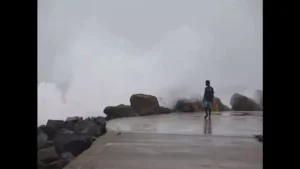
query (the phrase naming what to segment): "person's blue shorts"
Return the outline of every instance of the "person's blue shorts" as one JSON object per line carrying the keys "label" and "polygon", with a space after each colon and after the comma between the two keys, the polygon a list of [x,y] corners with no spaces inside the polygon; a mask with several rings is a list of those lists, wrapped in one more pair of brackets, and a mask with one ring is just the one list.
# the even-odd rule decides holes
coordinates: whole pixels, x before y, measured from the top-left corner
{"label": "person's blue shorts", "polygon": [[206,101],[205,100],[203,104],[204,108],[211,108],[212,106],[212,102]]}

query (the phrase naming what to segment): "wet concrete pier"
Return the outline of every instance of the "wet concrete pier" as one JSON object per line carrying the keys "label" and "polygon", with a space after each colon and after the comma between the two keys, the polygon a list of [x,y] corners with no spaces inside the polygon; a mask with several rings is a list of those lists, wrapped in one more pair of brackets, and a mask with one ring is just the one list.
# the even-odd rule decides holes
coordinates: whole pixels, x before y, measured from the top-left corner
{"label": "wet concrete pier", "polygon": [[213,114],[211,120],[204,120],[204,113],[178,113],[162,115],[116,119],[109,122],[107,126],[109,132],[95,141],[91,147],[64,168],[67,169],[165,169],[214,169],[218,168],[229,169],[258,169],[262,168],[262,144],[255,139],[254,135],[262,135],[262,112],[227,112],[220,114]]}

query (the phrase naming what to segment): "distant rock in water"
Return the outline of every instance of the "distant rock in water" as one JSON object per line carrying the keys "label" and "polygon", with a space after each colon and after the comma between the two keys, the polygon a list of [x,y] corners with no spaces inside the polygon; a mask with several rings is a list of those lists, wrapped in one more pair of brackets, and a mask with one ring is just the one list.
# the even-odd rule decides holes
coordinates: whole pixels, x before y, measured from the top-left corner
{"label": "distant rock in water", "polygon": [[103,111],[107,116],[106,119],[109,120],[116,118],[128,117],[132,117],[137,116],[139,115],[134,111],[130,105],[127,105],[121,104],[117,106],[110,106],[106,107]]}
{"label": "distant rock in water", "polygon": [[232,110],[237,111],[261,111],[262,109],[260,105],[253,100],[243,95],[236,93],[231,97],[230,103],[232,107]]}
{"label": "distant rock in water", "polygon": [[158,114],[159,108],[160,107],[159,104],[157,97],[151,95],[141,94],[133,94],[130,98],[130,102],[131,106],[136,113],[141,116],[151,115],[154,114]]}

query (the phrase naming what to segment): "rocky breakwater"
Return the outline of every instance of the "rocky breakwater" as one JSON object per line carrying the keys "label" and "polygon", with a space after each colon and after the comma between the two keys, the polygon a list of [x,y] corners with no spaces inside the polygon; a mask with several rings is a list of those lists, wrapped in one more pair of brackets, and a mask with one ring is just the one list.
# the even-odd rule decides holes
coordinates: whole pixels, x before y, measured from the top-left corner
{"label": "rocky breakwater", "polygon": [[38,158],[37,161],[38,165],[38,169],[61,169],[71,161],[77,156],[90,147],[93,142],[99,137],[106,133],[106,121],[104,117],[93,117],[84,119],[84,121],[82,117],[68,117],[65,121],[61,120],[48,120],[47,124],[42,126],[38,127],[37,135],[38,147],[37,154]]}
{"label": "rocky breakwater", "polygon": [[117,106],[110,106],[106,107],[103,111],[107,116],[106,119],[109,120],[117,118],[128,117],[140,116],[144,116],[162,114],[166,114],[171,113],[171,109],[161,106],[159,104],[157,97],[153,96],[154,95],[140,94],[134,94],[129,98],[130,104],[131,105],[127,105],[121,104]]}
{"label": "rocky breakwater", "polygon": [[[172,110],[166,107],[160,106],[160,105],[156,96],[151,95],[147,94],[143,94],[139,93],[141,94],[134,94],[129,98],[130,104],[131,105],[126,105],[122,104],[115,106],[108,106],[103,110],[104,114],[106,114],[107,115],[106,120],[111,120],[111,119],[128,117],[143,116],[163,114],[167,114],[173,112],[195,112],[204,111],[204,110],[201,99],[179,99],[176,103]],[[228,106],[224,105],[218,97],[214,97],[214,103],[212,109],[214,111],[229,111],[231,110]]]}
{"label": "rocky breakwater", "polygon": [[[204,111],[203,103],[202,99],[181,99],[179,100],[178,100],[173,108],[173,111],[182,112],[195,112]],[[231,110],[228,106],[224,105],[218,97],[214,97],[214,101],[212,107],[212,111],[229,111]]]}

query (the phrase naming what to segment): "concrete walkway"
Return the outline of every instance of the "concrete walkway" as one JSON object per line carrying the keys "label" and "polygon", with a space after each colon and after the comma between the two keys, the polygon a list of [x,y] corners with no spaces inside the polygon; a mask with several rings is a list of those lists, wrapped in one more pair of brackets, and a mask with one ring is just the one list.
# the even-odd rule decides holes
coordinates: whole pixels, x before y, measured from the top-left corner
{"label": "concrete walkway", "polygon": [[229,112],[219,115],[213,115],[211,120],[203,120],[204,115],[201,113],[188,114],[178,113],[163,115],[140,117],[116,119],[109,122],[107,126],[109,132],[94,142],[90,149],[84,152],[68,165],[64,169],[210,169],[222,168],[235,169],[258,169],[262,168],[262,143],[258,142],[253,136],[262,134],[262,119],[261,112],[256,112],[248,114],[241,112],[234,115]]}

